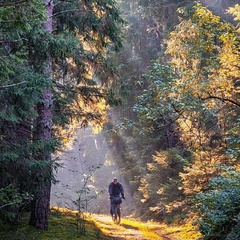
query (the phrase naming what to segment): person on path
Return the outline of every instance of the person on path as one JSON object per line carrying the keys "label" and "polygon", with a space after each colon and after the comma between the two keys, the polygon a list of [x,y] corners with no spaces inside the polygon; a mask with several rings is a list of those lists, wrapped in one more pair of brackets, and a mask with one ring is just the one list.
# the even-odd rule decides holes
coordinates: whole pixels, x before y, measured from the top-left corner
{"label": "person on path", "polygon": [[112,207],[111,207],[113,203],[118,203],[119,205],[122,201],[121,200],[120,193],[123,199],[125,199],[124,193],[124,189],[122,185],[115,176],[110,184],[108,189],[110,200],[111,200],[110,213],[112,216]]}

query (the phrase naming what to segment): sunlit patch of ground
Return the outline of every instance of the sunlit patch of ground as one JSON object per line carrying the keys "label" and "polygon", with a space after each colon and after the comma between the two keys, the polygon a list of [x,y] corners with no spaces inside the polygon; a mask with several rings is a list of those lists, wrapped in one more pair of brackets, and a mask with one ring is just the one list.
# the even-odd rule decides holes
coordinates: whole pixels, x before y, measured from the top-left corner
{"label": "sunlit patch of ground", "polygon": [[161,226],[160,225],[156,226],[151,226],[151,224],[138,222],[139,221],[128,219],[122,219],[120,225],[114,224],[110,216],[104,215],[98,215],[92,214],[92,218],[96,225],[104,234],[105,235],[112,237],[115,239],[122,239],[143,240],[174,240],[174,238],[169,237],[165,236],[161,236],[161,234],[157,233],[157,230],[161,230]]}
{"label": "sunlit patch of ground", "polygon": [[163,224],[152,222],[141,222],[134,219],[129,219],[123,218],[120,225],[114,224],[110,216],[106,215],[101,215],[93,214],[92,217],[93,220],[98,229],[100,229],[103,233],[103,234],[111,237],[114,239],[118,239],[147,240],[187,240],[185,239],[192,240],[196,240],[200,237],[200,233],[197,233],[194,228],[190,223],[183,226],[170,226]]}
{"label": "sunlit patch of ground", "polygon": [[170,226],[172,227],[167,226],[166,229],[167,234],[170,234],[174,236],[177,240],[196,240],[203,236],[195,229],[191,222],[190,222],[183,225],[177,226]]}

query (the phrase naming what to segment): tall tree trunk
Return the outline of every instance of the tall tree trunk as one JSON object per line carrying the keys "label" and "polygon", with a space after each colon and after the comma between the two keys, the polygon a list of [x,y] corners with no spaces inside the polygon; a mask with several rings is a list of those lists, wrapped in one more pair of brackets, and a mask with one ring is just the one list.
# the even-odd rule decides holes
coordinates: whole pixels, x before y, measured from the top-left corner
{"label": "tall tree trunk", "polygon": [[[52,104],[52,99],[51,84],[49,83],[48,87],[42,92],[41,101],[37,106],[38,116],[36,127],[36,132],[34,138],[38,143],[40,147],[37,156],[37,160],[43,162],[41,170],[37,175],[37,186],[36,193],[32,202],[32,207],[30,219],[29,224],[40,229],[44,230],[48,230],[48,217],[50,202],[51,178],[52,171],[51,168],[51,140],[52,112],[51,108]],[[53,2],[52,0],[45,0],[46,8],[46,13],[48,17],[43,26],[44,30],[46,30],[52,33],[52,24]],[[44,70],[44,74],[48,77],[48,81],[52,81],[51,73],[52,73],[51,57],[49,53],[46,60],[43,64],[46,66]]]}

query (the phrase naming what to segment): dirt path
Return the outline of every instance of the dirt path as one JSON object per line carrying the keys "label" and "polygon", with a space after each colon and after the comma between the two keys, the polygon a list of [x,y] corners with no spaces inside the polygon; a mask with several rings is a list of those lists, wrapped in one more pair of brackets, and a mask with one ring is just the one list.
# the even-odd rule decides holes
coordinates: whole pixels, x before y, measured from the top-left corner
{"label": "dirt path", "polygon": [[110,216],[93,214],[92,218],[96,225],[105,235],[117,240],[125,240],[129,239],[134,240],[177,240],[172,236],[165,233],[164,232],[163,226],[151,223],[144,223],[131,219],[122,219],[120,225],[114,224]]}

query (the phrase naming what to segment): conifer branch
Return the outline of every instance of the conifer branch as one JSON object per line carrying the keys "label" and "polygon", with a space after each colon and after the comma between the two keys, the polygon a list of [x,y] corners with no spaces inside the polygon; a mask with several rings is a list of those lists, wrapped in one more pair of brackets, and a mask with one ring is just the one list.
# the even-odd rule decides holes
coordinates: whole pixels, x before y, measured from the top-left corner
{"label": "conifer branch", "polygon": [[0,7],[14,6],[15,5],[21,4],[25,2],[27,2],[27,0],[19,0],[17,1],[10,2],[4,3],[0,3]]}
{"label": "conifer branch", "polygon": [[20,202],[21,201],[16,201],[14,202],[8,203],[1,206],[0,207],[1,210],[3,208],[10,205],[19,204]]}
{"label": "conifer branch", "polygon": [[27,81],[23,81],[15,84],[6,85],[4,86],[0,86],[0,90],[12,87],[19,85],[20,85],[26,82]]}
{"label": "conifer branch", "polygon": [[18,38],[20,39],[12,40],[0,40],[0,44],[6,44],[7,42],[7,44],[19,42],[24,40],[27,41],[29,40],[25,38]]}

